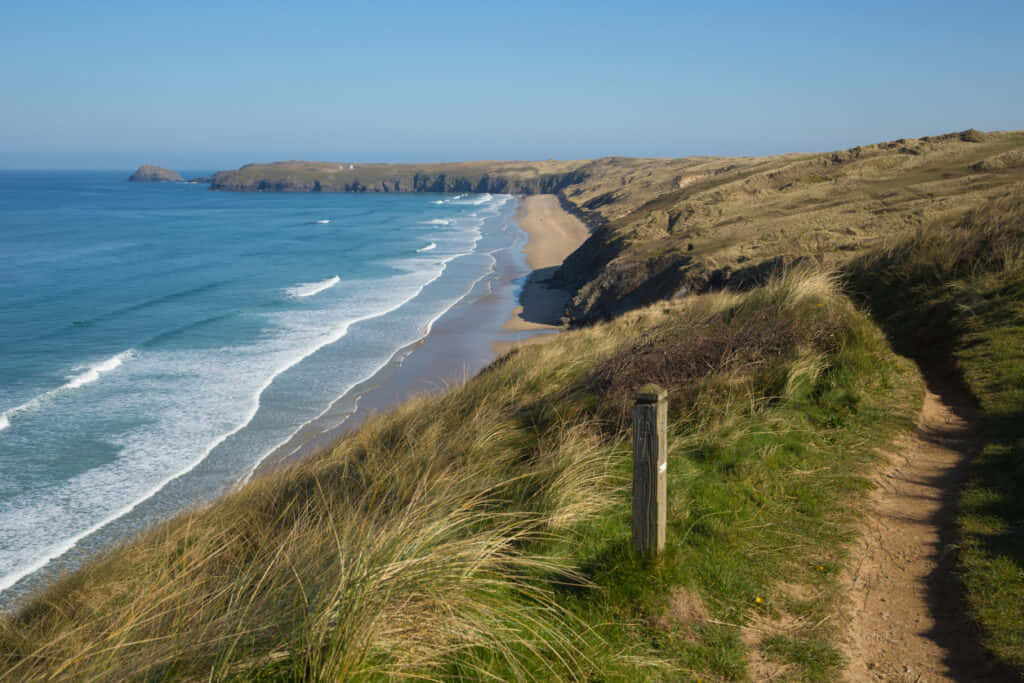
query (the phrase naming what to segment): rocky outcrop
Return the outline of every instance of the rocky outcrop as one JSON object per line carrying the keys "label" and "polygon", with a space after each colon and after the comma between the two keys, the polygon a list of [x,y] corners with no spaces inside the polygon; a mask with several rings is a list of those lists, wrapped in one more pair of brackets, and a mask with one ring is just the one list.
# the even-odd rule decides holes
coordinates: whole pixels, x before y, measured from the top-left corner
{"label": "rocky outcrop", "polygon": [[176,172],[172,170],[154,165],[144,164],[137,169],[127,180],[131,182],[144,182],[148,183],[157,182],[182,182],[183,178]]}

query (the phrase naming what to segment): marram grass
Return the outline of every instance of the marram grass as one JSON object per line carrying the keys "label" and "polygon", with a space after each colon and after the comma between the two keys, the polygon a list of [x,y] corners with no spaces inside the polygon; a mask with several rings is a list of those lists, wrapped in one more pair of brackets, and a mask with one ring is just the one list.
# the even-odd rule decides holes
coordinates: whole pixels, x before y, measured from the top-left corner
{"label": "marram grass", "polygon": [[[179,516],[83,567],[35,597],[22,611],[0,620],[0,680],[540,680],[733,679],[747,676],[748,647],[758,648],[799,677],[828,678],[837,673],[837,580],[876,448],[917,413],[921,388],[915,372],[891,353],[877,329],[820,272],[791,272],[745,294],[721,293],[663,303],[511,353],[443,396],[413,399],[340,440],[333,449],[280,473],[261,478],[207,507]],[[658,563],[640,562],[629,553],[629,401],[639,380],[659,380],[671,390],[668,550]],[[801,628],[746,645],[741,635],[750,620],[799,614]]]}

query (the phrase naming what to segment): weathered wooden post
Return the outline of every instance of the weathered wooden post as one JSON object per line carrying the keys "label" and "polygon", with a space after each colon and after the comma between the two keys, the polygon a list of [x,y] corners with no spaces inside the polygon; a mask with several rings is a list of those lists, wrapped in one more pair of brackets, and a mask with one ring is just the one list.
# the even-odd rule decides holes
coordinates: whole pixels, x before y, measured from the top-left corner
{"label": "weathered wooden post", "polygon": [[647,384],[636,391],[633,415],[633,478],[632,482],[633,504],[632,538],[634,552],[642,556],[653,558],[664,549],[665,541],[666,510],[667,432],[667,391],[656,384]]}

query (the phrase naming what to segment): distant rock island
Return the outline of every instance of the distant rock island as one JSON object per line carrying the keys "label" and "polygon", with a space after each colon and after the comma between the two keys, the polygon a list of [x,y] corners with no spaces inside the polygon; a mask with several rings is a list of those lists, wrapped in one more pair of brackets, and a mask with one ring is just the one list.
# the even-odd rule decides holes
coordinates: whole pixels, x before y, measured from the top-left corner
{"label": "distant rock island", "polygon": [[173,170],[153,165],[143,164],[127,179],[131,182],[144,182],[148,183],[157,182],[183,182],[182,176]]}

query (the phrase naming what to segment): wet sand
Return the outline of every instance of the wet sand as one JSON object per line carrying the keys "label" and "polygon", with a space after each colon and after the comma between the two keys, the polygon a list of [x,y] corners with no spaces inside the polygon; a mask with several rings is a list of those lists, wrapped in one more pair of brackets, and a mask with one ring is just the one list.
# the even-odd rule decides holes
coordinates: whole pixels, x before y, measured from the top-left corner
{"label": "wet sand", "polygon": [[559,320],[570,293],[549,286],[548,281],[562,261],[590,235],[584,223],[563,210],[553,195],[526,197],[520,209],[519,223],[530,238],[521,255],[503,252],[495,254],[496,276],[479,291],[474,291],[440,318],[424,338],[396,353],[382,370],[338,399],[324,415],[304,427],[260,464],[256,476],[329,448],[343,434],[356,428],[371,416],[384,411],[415,395],[440,392],[473,376],[494,359],[517,344],[534,343],[559,330]]}

